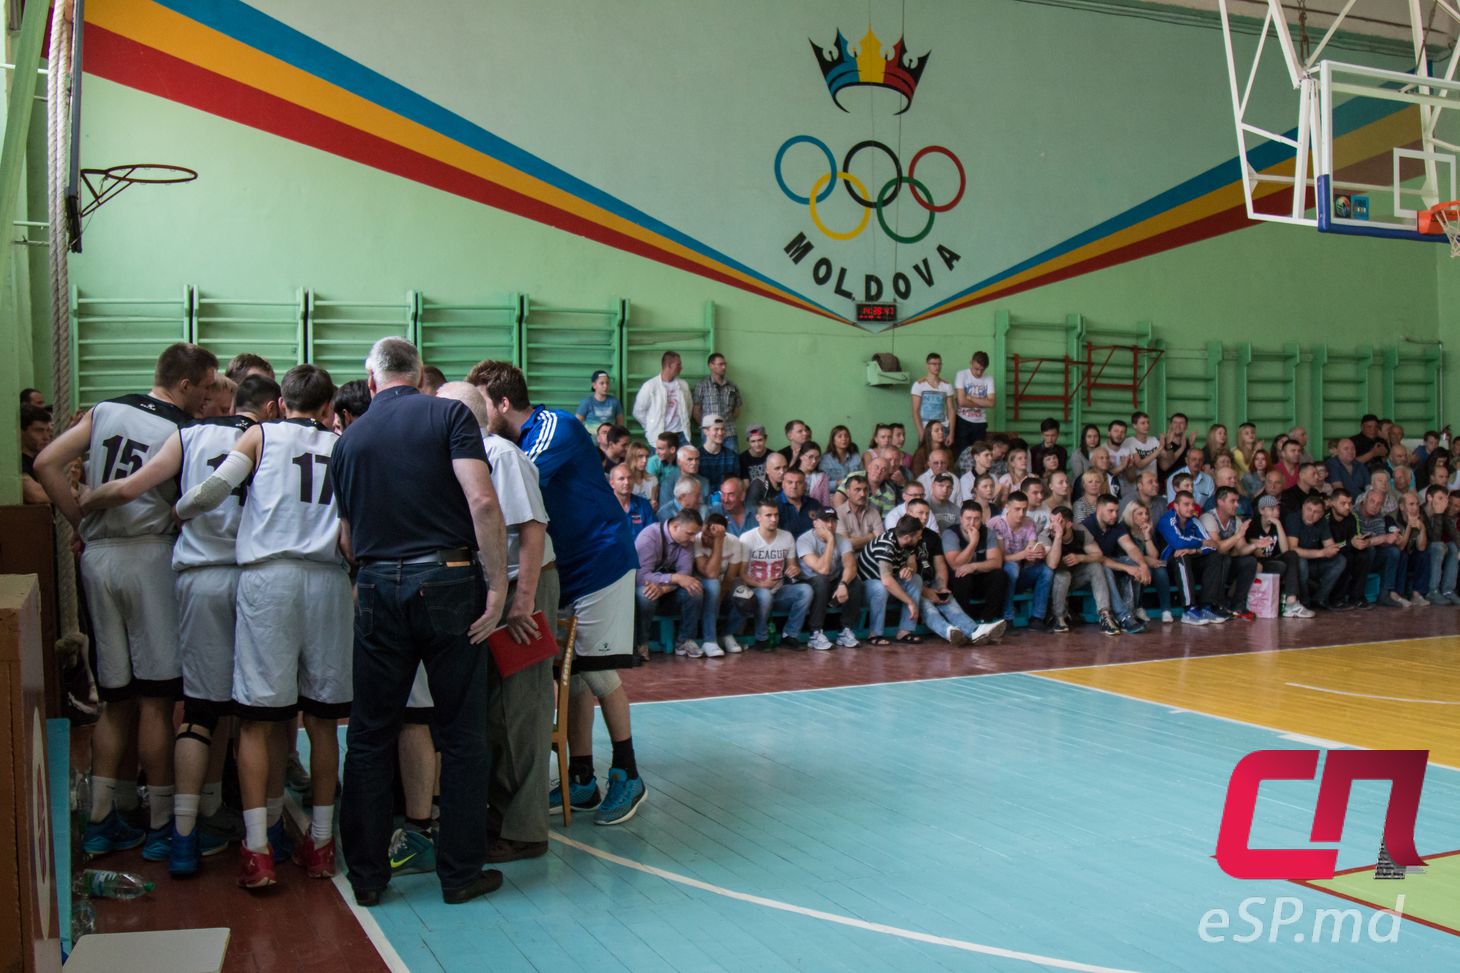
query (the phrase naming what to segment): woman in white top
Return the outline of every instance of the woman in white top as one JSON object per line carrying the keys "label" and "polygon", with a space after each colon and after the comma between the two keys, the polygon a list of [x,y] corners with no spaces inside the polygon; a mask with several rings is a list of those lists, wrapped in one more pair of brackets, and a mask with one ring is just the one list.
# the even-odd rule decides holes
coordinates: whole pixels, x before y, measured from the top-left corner
{"label": "woman in white top", "polygon": [[1021,489],[1023,481],[1029,476],[1029,450],[1020,448],[1010,451],[1007,458],[1008,472],[998,478],[997,482],[998,492],[998,501],[1001,506],[1007,502],[1007,498],[1010,493]]}

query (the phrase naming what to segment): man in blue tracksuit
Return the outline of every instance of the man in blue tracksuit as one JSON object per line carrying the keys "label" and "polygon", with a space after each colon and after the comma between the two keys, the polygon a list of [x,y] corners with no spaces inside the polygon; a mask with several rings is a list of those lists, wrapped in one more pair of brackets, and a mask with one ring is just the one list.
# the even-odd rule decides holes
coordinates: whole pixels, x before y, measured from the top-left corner
{"label": "man in blue tracksuit", "polygon": [[1197,506],[1191,492],[1183,490],[1176,494],[1174,503],[1158,521],[1158,530],[1165,544],[1161,557],[1167,561],[1167,568],[1179,581],[1187,607],[1181,620],[1185,623],[1200,625],[1225,622],[1232,614],[1218,604],[1225,586],[1229,558],[1215,550],[1216,543],[1203,529],[1197,516]]}

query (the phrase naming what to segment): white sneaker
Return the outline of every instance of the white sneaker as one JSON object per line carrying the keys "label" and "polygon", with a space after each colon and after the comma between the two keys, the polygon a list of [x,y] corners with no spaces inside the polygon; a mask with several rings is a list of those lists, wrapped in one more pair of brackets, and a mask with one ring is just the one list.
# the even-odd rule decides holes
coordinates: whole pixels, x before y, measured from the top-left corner
{"label": "white sneaker", "polygon": [[1430,603],[1422,594],[1417,592],[1408,598],[1411,607],[1428,607]]}
{"label": "white sneaker", "polygon": [[1145,610],[1142,608],[1137,607],[1134,611],[1135,616],[1141,623],[1149,623],[1150,619]]}
{"label": "white sneaker", "polygon": [[1161,612],[1161,622],[1163,623],[1170,624],[1174,622],[1174,616],[1169,610]]}
{"label": "white sneaker", "polygon": [[726,652],[732,654],[738,654],[742,652],[743,648],[733,635],[722,636],[720,642]]}
{"label": "white sneaker", "polygon": [[811,633],[808,642],[808,647],[813,650],[824,651],[829,650],[833,648],[833,644],[826,636],[823,630],[817,630]]}
{"label": "white sneaker", "polygon": [[703,656],[713,658],[722,657],[725,653],[723,649],[714,641],[706,641],[701,645]]}
{"label": "white sneaker", "polygon": [[1397,592],[1390,592],[1390,597],[1400,608],[1409,608],[1413,606],[1410,600],[1397,594]]}
{"label": "white sneaker", "polygon": [[836,641],[838,646],[849,648],[858,647],[860,643],[853,631],[849,628],[843,628]]}
{"label": "white sneaker", "polygon": [[1315,613],[1297,601],[1289,603],[1285,602],[1281,610],[1281,617],[1286,618],[1310,618],[1314,617]]}
{"label": "white sneaker", "polygon": [[1001,619],[995,622],[979,624],[972,633],[970,644],[983,644],[987,642],[998,640],[1003,634],[1007,627],[1007,623]]}
{"label": "white sneaker", "polygon": [[687,639],[680,643],[676,649],[676,654],[686,656],[690,658],[702,658],[704,654],[699,644],[693,641]]}

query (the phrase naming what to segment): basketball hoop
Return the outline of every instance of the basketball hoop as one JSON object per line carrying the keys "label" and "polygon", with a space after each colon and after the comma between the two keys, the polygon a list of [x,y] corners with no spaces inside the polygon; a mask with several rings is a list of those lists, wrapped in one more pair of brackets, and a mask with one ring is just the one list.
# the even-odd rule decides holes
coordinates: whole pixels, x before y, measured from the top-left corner
{"label": "basketball hoop", "polygon": [[1417,219],[1419,232],[1423,234],[1433,234],[1443,233],[1449,242],[1452,258],[1460,258],[1460,199],[1440,203],[1419,212]]}
{"label": "basketball hoop", "polygon": [[84,218],[129,187],[136,184],[159,185],[183,183],[195,180],[199,173],[189,168],[167,164],[125,164],[102,169],[80,169],[80,176],[91,197],[79,210],[78,216]]}

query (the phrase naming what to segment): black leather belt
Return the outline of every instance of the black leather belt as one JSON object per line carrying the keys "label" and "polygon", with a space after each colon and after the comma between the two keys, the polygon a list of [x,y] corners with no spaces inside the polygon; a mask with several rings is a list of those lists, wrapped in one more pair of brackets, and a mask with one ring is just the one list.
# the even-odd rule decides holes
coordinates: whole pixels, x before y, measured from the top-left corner
{"label": "black leather belt", "polygon": [[475,553],[467,548],[456,548],[435,551],[427,554],[404,558],[367,558],[364,563],[373,564],[388,564],[409,565],[434,564],[467,566],[475,561]]}

